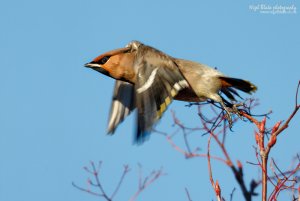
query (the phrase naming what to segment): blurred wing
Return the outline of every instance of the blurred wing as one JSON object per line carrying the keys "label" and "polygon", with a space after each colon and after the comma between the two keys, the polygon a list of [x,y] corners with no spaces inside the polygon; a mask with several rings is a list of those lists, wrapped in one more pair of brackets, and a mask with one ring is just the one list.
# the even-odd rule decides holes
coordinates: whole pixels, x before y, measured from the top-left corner
{"label": "blurred wing", "polygon": [[131,111],[135,108],[134,103],[134,87],[132,84],[122,81],[117,80],[115,83],[112,102],[111,107],[109,120],[108,127],[108,133],[112,134],[114,133],[117,126],[123,121],[125,117],[129,115]]}
{"label": "blurred wing", "polygon": [[144,46],[137,56],[137,61],[135,65],[136,69],[138,69],[137,80],[135,85],[136,97],[136,106],[138,110],[137,120],[138,124],[136,139],[136,143],[142,143],[150,133],[153,126],[157,120],[159,120],[173,99],[178,93],[182,89],[190,87],[171,57],[157,50],[147,46]]}

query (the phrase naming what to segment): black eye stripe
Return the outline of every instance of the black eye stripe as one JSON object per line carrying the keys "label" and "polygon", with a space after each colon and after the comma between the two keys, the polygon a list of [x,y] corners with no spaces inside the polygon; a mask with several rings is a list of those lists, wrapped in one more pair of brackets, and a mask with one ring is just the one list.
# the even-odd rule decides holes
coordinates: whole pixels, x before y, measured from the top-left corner
{"label": "black eye stripe", "polygon": [[104,64],[108,61],[110,57],[108,56],[103,57],[101,60],[100,58],[99,64]]}

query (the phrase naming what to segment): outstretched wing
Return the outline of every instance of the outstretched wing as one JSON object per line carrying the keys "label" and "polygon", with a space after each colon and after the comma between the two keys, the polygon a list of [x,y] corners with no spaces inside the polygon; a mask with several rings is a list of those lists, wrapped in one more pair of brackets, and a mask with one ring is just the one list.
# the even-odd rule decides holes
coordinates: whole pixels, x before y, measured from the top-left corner
{"label": "outstretched wing", "polygon": [[125,117],[129,115],[131,111],[135,108],[134,97],[134,87],[132,84],[122,81],[117,80],[115,83],[112,102],[111,107],[109,120],[108,125],[108,133],[112,134],[114,133],[117,126],[123,121]]}
{"label": "outstretched wing", "polygon": [[136,136],[136,142],[139,143],[143,142],[150,133],[153,126],[157,120],[161,118],[167,107],[180,90],[189,87],[189,86],[176,64],[171,57],[151,47],[142,45],[138,50],[135,65],[137,72],[137,80],[135,84],[136,102],[136,106],[138,110],[137,119],[137,124],[138,124]]}

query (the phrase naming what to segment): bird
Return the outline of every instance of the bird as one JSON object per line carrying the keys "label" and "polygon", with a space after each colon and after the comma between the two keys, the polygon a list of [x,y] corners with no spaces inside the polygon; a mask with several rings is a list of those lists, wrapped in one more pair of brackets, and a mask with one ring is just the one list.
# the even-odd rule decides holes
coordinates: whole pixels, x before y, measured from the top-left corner
{"label": "bird", "polygon": [[[116,80],[114,88],[107,130],[107,134],[114,134],[117,127],[131,112],[137,109],[136,116],[136,132],[134,142],[142,143],[149,138],[151,131],[173,100],[192,102],[203,102],[209,100],[219,103],[224,110],[230,126],[232,125],[231,113],[237,113],[237,111],[232,103],[236,101],[235,97],[241,97],[236,90],[251,94],[257,90],[257,86],[246,80],[230,77],[225,75],[216,69],[207,65],[192,61],[173,57],[153,47],[146,45],[141,42],[134,40],[127,44],[125,47],[112,50],[98,56],[90,62],[84,65]],[[221,95],[225,95],[231,101],[228,101]]]}

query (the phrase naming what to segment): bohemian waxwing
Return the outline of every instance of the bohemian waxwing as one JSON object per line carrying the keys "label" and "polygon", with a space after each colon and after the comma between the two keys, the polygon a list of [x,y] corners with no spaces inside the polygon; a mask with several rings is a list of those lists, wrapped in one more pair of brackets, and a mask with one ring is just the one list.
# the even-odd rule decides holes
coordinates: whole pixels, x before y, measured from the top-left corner
{"label": "bohemian waxwing", "polygon": [[229,108],[234,106],[219,95],[222,93],[231,100],[235,100],[234,96],[239,96],[233,88],[237,89],[250,94],[257,89],[255,85],[245,80],[228,77],[215,69],[203,64],[183,59],[174,58],[152,47],[143,44],[137,41],[132,41],[123,48],[118,49],[107,52],[95,58],[92,62],[85,64],[85,66],[93,69],[103,74],[116,79],[113,95],[107,133],[114,134],[116,127],[137,107],[137,129],[135,138],[136,142],[140,143],[144,141],[145,137],[149,135],[154,124],[159,120],[166,109],[173,99],[190,102],[201,102],[209,99],[219,103],[225,109],[230,126],[232,122],[230,114],[233,110]]}

